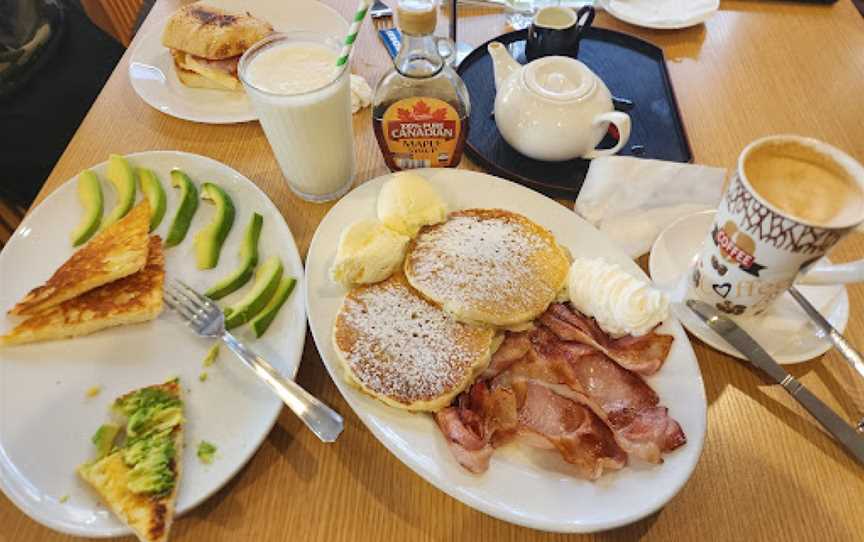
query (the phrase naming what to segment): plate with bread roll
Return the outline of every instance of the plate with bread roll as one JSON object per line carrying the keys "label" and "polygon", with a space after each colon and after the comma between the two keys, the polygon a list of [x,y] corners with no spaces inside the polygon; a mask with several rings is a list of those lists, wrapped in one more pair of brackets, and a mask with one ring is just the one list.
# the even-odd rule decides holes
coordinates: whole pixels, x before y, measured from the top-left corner
{"label": "plate with bread roll", "polygon": [[559,532],[593,532],[621,526],[656,512],[684,486],[699,460],[706,429],[706,398],[699,367],[687,337],[670,310],[667,294],[655,288],[642,270],[600,232],[559,203],[522,186],[486,174],[452,169],[420,169],[387,175],[360,185],[334,205],[315,232],[306,261],[306,298],[310,328],[325,365],[342,394],[364,424],[391,454],[433,485],[467,505],[499,519],[540,530]]}
{"label": "plate with bread roll", "polygon": [[247,49],[270,33],[298,30],[314,32],[340,39],[347,33],[348,24],[341,15],[332,8],[315,0],[292,0],[290,10],[276,0],[207,0],[183,6],[164,21],[151,26],[147,33],[137,36],[132,45],[132,53],[129,65],[129,77],[134,90],[147,104],[164,113],[179,118],[201,123],[222,124],[254,121],[256,116],[245,94],[237,73],[238,60]]}

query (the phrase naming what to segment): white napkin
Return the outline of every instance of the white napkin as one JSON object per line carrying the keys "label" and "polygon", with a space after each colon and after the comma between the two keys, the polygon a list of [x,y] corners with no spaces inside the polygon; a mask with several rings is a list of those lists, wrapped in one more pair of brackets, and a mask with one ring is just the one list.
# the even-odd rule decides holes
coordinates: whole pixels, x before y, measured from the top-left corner
{"label": "white napkin", "polygon": [[352,74],[350,83],[351,93],[351,102],[352,114],[370,105],[373,96],[373,92],[371,88],[363,77],[359,75]]}
{"label": "white napkin", "polygon": [[610,12],[632,21],[653,26],[675,25],[698,18],[709,12],[717,10],[718,6],[717,0],[604,0],[600,3],[607,5]]}
{"label": "white napkin", "polygon": [[577,213],[607,234],[633,258],[648,252],[654,241],[663,229],[678,218],[697,212],[716,208],[721,198],[725,173],[722,168],[621,156],[593,158],[574,208]]}

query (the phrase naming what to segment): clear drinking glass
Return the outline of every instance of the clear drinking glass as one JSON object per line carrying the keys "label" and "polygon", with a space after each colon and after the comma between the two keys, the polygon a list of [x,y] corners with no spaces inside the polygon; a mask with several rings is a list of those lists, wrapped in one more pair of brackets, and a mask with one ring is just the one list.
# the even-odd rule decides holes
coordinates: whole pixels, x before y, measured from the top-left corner
{"label": "clear drinking glass", "polygon": [[[335,65],[340,49],[339,40],[311,32],[295,32],[272,34],[246,51],[239,62],[238,74],[282,172],[290,189],[303,199],[314,202],[322,202],[339,198],[349,190],[353,182],[355,172],[350,87],[350,72],[347,63],[337,69]],[[302,86],[303,81],[279,81],[281,70],[273,69],[268,73],[261,64],[258,69],[251,69],[263,54],[278,48],[295,49],[303,47],[320,50],[322,46],[333,51],[333,76],[321,77],[322,83],[316,86]],[[267,63],[280,60],[269,52]],[[282,83],[295,89],[275,90]],[[293,56],[290,61],[304,62]],[[301,83],[299,92],[295,83]]]}

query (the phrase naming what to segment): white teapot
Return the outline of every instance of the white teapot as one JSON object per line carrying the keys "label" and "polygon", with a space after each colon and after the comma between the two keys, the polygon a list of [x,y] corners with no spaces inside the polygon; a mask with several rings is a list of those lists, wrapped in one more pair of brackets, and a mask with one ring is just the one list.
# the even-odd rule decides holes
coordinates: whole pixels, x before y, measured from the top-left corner
{"label": "white teapot", "polygon": [[[563,161],[579,157],[592,158],[614,154],[625,145],[630,135],[631,121],[626,113],[614,111],[610,92],[602,80],[581,62],[570,57],[558,56],[542,57],[523,66],[511,57],[505,46],[498,42],[493,42],[487,47],[493,63],[496,92],[494,109],[495,121],[502,136],[513,148],[528,157],[544,161]],[[595,148],[607,132],[609,123],[615,124],[619,133],[619,140],[613,148],[600,150]]]}

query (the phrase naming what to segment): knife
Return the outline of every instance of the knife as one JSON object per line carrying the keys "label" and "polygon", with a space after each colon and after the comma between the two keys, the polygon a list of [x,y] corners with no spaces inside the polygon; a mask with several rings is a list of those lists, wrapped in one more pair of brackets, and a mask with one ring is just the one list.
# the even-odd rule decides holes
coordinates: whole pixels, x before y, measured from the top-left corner
{"label": "knife", "polygon": [[695,313],[714,331],[732,345],[754,365],[763,371],[773,380],[778,383],[810,413],[832,435],[861,463],[864,464],[864,436],[857,434],[854,429],[785,370],[748,334],[730,319],[720,313],[712,306],[704,302],[695,300],[687,300],[686,304]]}

